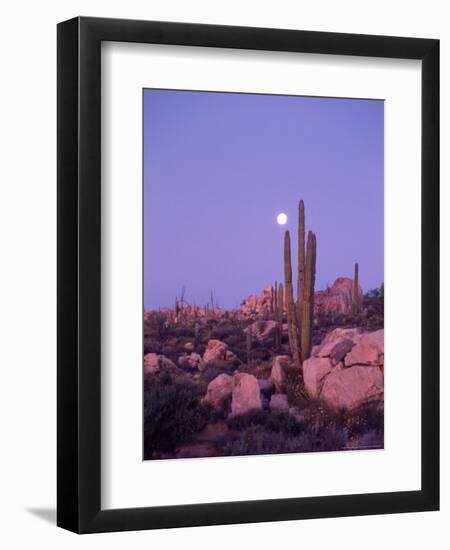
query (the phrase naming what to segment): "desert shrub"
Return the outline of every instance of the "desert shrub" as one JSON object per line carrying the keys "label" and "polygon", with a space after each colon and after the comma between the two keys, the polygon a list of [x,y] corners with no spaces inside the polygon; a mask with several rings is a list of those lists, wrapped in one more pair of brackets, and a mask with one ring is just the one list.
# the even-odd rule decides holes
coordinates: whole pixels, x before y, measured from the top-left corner
{"label": "desert shrub", "polygon": [[173,329],[172,328],[172,332],[175,336],[179,338],[183,337],[188,338],[194,338],[195,334],[194,328],[193,327],[185,326],[178,326]]}
{"label": "desert shrub", "polygon": [[161,344],[159,340],[155,338],[149,336],[145,336],[144,339],[144,354],[151,353],[161,353]]}
{"label": "desert shrub", "polygon": [[235,370],[235,366],[225,361],[218,360],[216,361],[212,361],[208,362],[203,371],[202,374],[203,379],[209,383],[211,381],[219,375],[223,373],[228,374],[232,374]]}
{"label": "desert shrub", "polygon": [[244,342],[242,334],[238,333],[234,333],[236,334],[230,334],[230,335],[223,338],[223,341],[231,348],[236,348],[240,346]]}
{"label": "desert shrub", "polygon": [[252,359],[255,361],[266,361],[270,359],[271,358],[271,354],[270,350],[265,347],[257,347],[256,349],[252,349]]}
{"label": "desert shrub", "polygon": [[287,438],[282,434],[274,432],[266,431],[262,428],[253,426],[240,433],[238,437],[228,443],[224,448],[224,454],[229,456],[275,454],[280,453],[307,452],[313,450],[311,440],[308,436],[302,435],[291,438]]}
{"label": "desert shrub", "polygon": [[211,332],[211,337],[216,339],[223,340],[231,336],[239,336],[239,342],[242,338],[242,331],[240,327],[235,325],[231,323],[224,323],[226,324],[219,325],[213,328]]}
{"label": "desert shrub", "polygon": [[144,383],[144,453],[145,459],[157,458],[165,453],[173,453],[177,446],[188,441],[194,433],[204,428],[211,417],[211,409],[209,405],[200,401],[201,393],[201,388],[191,381],[181,378],[175,379],[165,372],[164,373],[146,376]]}
{"label": "desert shrub", "polygon": [[266,424],[266,428],[271,431],[283,434],[288,437],[294,437],[300,435],[305,429],[304,423],[300,421],[290,413],[282,411],[273,411],[268,417]]}
{"label": "desert shrub", "polygon": [[295,367],[285,367],[284,371],[285,375],[285,390],[289,404],[301,408],[305,407],[309,401],[309,397],[304,387],[302,376],[298,369]]}
{"label": "desert shrub", "polygon": [[227,424],[230,429],[241,430],[256,426],[265,426],[267,422],[269,414],[268,411],[261,409],[255,409],[247,412],[243,414],[237,416],[231,417],[227,420]]}
{"label": "desert shrub", "polygon": [[300,435],[304,429],[303,423],[298,420],[294,416],[287,412],[281,411],[269,411],[261,409],[255,409],[241,415],[229,418],[226,423],[230,429],[237,430],[245,430],[252,427],[261,427],[268,431],[280,434],[289,437]]}
{"label": "desert shrub", "polygon": [[373,402],[371,403],[365,404],[353,411],[342,411],[339,415],[339,419],[348,432],[350,437],[353,437],[361,435],[367,432],[373,431],[376,433],[382,433],[384,428],[384,411],[379,402]]}
{"label": "desert shrub", "polygon": [[374,430],[370,430],[372,431],[367,432],[356,439],[353,446],[356,448],[364,449],[383,448],[384,444],[384,435],[383,431],[378,432]]}
{"label": "desert shrub", "polygon": [[268,378],[270,375],[272,366],[271,362],[265,362],[263,363],[258,364],[254,367],[253,372],[254,376],[259,379],[264,378]]}

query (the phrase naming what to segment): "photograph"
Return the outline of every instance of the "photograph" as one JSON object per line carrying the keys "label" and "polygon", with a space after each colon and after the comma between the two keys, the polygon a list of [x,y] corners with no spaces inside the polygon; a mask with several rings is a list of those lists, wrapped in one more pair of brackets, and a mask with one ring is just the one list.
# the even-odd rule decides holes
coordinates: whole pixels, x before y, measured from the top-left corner
{"label": "photograph", "polygon": [[295,453],[377,451],[384,450],[384,182],[385,113],[384,100],[144,88],[143,93],[143,331],[143,460],[155,460]]}

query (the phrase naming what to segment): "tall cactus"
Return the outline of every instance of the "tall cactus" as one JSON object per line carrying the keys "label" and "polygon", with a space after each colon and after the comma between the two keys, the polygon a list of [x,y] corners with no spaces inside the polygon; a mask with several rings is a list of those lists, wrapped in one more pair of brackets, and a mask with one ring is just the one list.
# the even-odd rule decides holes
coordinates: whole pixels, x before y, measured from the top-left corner
{"label": "tall cactus", "polygon": [[360,313],[361,307],[361,302],[359,294],[359,264],[355,262],[354,270],[353,293],[353,311],[354,315],[358,315]]}
{"label": "tall cactus", "polygon": [[305,209],[303,200],[300,199],[298,213],[298,270],[297,277],[298,275],[297,284],[297,318],[300,324],[302,323],[303,315],[304,294],[305,276]]}
{"label": "tall cactus", "polygon": [[316,270],[316,256],[317,246],[315,233],[309,231],[305,250],[305,209],[303,200],[299,201],[298,232],[297,302],[295,304],[293,294],[291,256],[289,231],[285,232],[284,247],[285,296],[288,324],[288,332],[291,351],[295,364],[300,367],[303,360],[307,359],[311,352],[314,306],[314,293]]}
{"label": "tall cactus", "polygon": [[316,236],[311,230],[308,233],[305,268],[305,273],[303,291],[303,303],[301,327],[301,350],[302,360],[306,359],[310,356],[312,340],[313,319],[314,307],[314,292],[316,269]]}
{"label": "tall cactus", "polygon": [[296,311],[294,300],[292,280],[291,247],[289,231],[286,230],[284,240],[284,265],[285,287],[285,293],[287,316],[289,342],[295,366],[299,368],[301,367],[301,361],[299,345],[299,335]]}

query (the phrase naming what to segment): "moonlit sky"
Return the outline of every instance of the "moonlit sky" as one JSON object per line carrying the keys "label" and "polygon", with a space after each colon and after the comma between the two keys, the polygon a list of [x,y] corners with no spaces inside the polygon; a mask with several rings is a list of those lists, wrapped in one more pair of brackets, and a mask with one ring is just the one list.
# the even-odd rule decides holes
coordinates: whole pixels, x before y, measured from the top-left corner
{"label": "moonlit sky", "polygon": [[[307,230],[312,229],[317,235],[317,262],[316,289],[323,288],[340,276],[353,277],[354,262],[359,261],[360,284],[365,291],[378,286],[384,279],[383,245],[384,101],[202,92],[146,90],[144,94],[144,306],[146,310],[173,305],[175,297],[185,286],[187,302],[204,305],[209,301],[211,289],[220,307],[235,309],[245,297],[283,279],[283,236],[286,229],[291,231],[293,269],[295,273],[296,263],[298,201],[304,199]],[[279,225],[275,219],[281,211],[288,215],[287,225]]]}

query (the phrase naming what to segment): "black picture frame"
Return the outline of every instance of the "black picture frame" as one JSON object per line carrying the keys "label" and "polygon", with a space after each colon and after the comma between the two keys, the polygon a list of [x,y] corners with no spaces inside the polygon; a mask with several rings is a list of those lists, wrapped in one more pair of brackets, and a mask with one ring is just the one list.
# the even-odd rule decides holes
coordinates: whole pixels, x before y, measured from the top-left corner
{"label": "black picture frame", "polygon": [[[57,469],[57,525],[77,533],[85,533],[316,518],[439,510],[439,40],[424,39],[178,23],[78,17],[58,24],[58,123],[57,132],[58,154],[58,284]],[[415,491],[311,497],[105,510],[101,510],[101,418],[100,414],[101,372],[100,366],[101,316],[100,208],[101,204],[100,177],[101,155],[100,143],[101,105],[100,74],[101,70],[100,51],[102,41],[147,43],[391,58],[417,59],[422,61],[422,171],[421,175],[422,225],[421,416],[421,491]]]}

